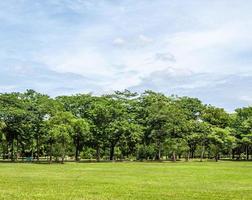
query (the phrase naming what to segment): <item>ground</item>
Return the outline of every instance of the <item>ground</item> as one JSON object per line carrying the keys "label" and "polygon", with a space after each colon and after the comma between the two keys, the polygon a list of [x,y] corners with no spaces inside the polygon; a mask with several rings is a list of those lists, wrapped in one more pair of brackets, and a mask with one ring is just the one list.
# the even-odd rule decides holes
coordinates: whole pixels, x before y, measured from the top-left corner
{"label": "ground", "polygon": [[43,200],[106,200],[110,199],[123,200],[146,200],[150,199],[155,200],[165,200],[169,199],[176,200],[207,199],[212,200],[216,199],[225,200],[252,200],[252,162],[239,162],[223,161],[218,163],[212,162],[182,162],[174,163],[170,162],[164,163],[139,163],[135,162],[129,163],[86,163],[48,164],[22,164],[0,163],[0,200],[7,200],[13,199],[24,200],[34,200],[38,199]]}

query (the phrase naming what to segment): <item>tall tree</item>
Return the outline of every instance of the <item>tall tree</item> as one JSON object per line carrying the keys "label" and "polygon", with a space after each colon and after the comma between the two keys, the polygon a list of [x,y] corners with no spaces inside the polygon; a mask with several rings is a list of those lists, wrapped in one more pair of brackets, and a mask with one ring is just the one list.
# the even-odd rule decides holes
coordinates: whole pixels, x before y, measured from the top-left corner
{"label": "tall tree", "polygon": [[[22,101],[20,97],[20,93],[12,93],[10,94],[4,94],[0,95],[0,113],[2,121],[4,122],[6,126],[4,127],[3,131],[5,135],[7,142],[7,153],[9,158],[13,161],[17,159],[19,154],[19,148],[21,144],[19,143],[23,142],[24,135],[27,121],[29,120],[29,115],[26,111],[24,102]],[[10,153],[9,151],[10,148]]]}
{"label": "tall tree", "polygon": [[231,124],[232,127],[235,131],[235,136],[237,139],[237,144],[232,153],[232,158],[235,159],[236,155],[238,155],[237,159],[241,159],[242,152],[246,154],[246,159],[250,158],[249,157],[250,149],[250,142],[251,125],[252,112],[252,107],[243,107],[245,108],[240,108],[236,109],[234,114],[232,115],[231,120],[232,123]]}
{"label": "tall tree", "polygon": [[80,157],[80,152],[83,147],[86,141],[87,142],[90,138],[90,126],[88,121],[84,119],[78,118],[74,119],[73,119],[71,123],[73,130],[72,134],[71,135],[73,142],[75,146],[75,161],[79,161],[80,160],[79,155]]}
{"label": "tall tree", "polygon": [[71,134],[73,134],[74,130],[72,126],[73,122],[75,118],[70,112],[58,112],[52,117],[51,117],[47,123],[49,131],[48,140],[50,147],[49,153],[50,155],[50,162],[52,162],[53,146],[54,145],[56,151],[58,151],[61,156],[61,162],[64,163],[64,159],[66,154],[66,150],[71,138]]}
{"label": "tall tree", "polygon": [[208,138],[209,138],[211,147],[211,150],[214,155],[216,162],[220,159],[220,153],[223,152],[230,152],[231,148],[232,149],[235,142],[235,138],[232,134],[230,130],[230,129],[227,128],[225,129],[217,127],[213,127],[212,130],[212,131]]}
{"label": "tall tree", "polygon": [[32,90],[28,90],[21,96],[26,105],[27,112],[29,112],[30,116],[30,128],[29,132],[33,134],[35,141],[36,151],[36,157],[38,161],[41,153],[41,146],[45,138],[46,132],[44,131],[45,129],[45,121],[52,116],[57,112],[61,110],[62,112],[63,108],[57,101],[56,101],[50,98],[49,96],[38,93],[36,91]]}

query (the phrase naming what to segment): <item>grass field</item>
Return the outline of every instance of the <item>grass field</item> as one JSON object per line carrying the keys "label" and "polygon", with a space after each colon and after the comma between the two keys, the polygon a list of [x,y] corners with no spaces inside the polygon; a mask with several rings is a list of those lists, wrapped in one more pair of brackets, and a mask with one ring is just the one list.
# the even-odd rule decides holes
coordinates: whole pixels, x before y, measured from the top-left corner
{"label": "grass field", "polygon": [[121,200],[128,199],[132,200],[137,199],[142,200],[153,199],[157,200],[178,199],[184,200],[197,199],[222,199],[233,200],[235,199],[252,200],[252,162],[233,162],[225,161],[217,163],[213,162],[167,163],[80,163],[54,164],[50,165],[44,164],[22,164],[0,163],[0,200],[6,200],[14,199],[23,200],[32,200],[36,199],[47,200],[53,199],[64,200],[80,200],[84,199],[93,200],[99,200],[112,199]]}

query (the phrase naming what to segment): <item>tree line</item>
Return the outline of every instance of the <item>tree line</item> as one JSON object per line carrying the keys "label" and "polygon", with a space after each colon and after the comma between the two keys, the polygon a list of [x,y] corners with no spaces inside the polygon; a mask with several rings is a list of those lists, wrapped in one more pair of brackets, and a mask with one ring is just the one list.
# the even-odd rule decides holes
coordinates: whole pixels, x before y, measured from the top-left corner
{"label": "tree line", "polygon": [[78,161],[82,159],[111,160],[171,160],[175,161],[182,158],[186,160],[197,158],[201,160],[206,158],[218,160],[224,158],[239,160],[246,159],[251,159],[252,147],[252,107],[237,108],[234,113],[228,113],[222,108],[215,107],[211,105],[204,105],[198,98],[170,96],[152,91],[146,91],[141,94],[131,92],[127,90],[122,92],[118,91],[108,95],[96,96],[89,94],[78,94],[70,96],[61,96],[54,98],[28,89],[25,93],[0,93],[0,154],[2,159],[14,161],[21,159],[27,159],[39,161],[45,158],[49,163],[54,161],[63,162],[66,158]]}

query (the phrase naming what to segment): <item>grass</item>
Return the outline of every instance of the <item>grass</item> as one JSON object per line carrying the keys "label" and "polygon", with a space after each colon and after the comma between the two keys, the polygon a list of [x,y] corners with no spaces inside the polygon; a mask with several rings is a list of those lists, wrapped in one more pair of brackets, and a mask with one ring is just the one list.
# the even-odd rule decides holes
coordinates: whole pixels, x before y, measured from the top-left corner
{"label": "grass", "polygon": [[252,162],[236,162],[225,161],[217,163],[211,162],[192,162],[186,163],[182,162],[174,163],[169,162],[165,163],[139,163],[135,162],[129,163],[80,163],[54,164],[50,165],[44,164],[22,164],[0,163],[0,200],[6,200],[14,199],[23,200],[34,200],[38,199],[43,200],[103,200],[107,199],[126,200],[146,200],[150,199],[157,200],[163,200],[172,199],[176,200],[207,199],[248,200],[252,200]]}

